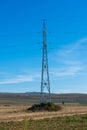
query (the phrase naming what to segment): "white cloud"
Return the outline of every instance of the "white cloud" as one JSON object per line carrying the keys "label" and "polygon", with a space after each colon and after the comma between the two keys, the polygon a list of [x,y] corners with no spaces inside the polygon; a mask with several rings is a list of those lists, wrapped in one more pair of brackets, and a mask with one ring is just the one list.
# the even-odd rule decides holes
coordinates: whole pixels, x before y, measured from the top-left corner
{"label": "white cloud", "polygon": [[83,69],[77,66],[69,66],[71,67],[67,67],[63,69],[59,68],[60,69],[51,69],[53,70],[49,73],[56,77],[61,77],[70,76],[74,76],[81,72],[82,70]]}
{"label": "white cloud", "polygon": [[[52,76],[56,78],[57,77],[61,77],[72,76],[79,75],[77,74],[82,73],[83,70],[84,72],[84,65],[80,62],[82,62],[82,60],[80,57],[79,59],[77,55],[74,51],[78,49],[79,47],[85,43],[87,43],[87,37],[82,39],[81,39],[71,45],[68,45],[64,48],[63,48],[55,53],[55,54],[50,58],[55,60],[53,62],[55,66],[52,70],[50,67],[51,72],[50,73]],[[11,75],[11,74],[9,74],[5,72],[0,72],[1,77],[3,75],[5,75],[4,77],[5,77],[1,82],[0,80],[0,84],[14,84],[26,82],[33,82],[37,79],[39,79],[40,81],[41,73],[39,69],[38,73],[34,72],[30,74],[28,73],[27,73],[29,69],[28,70],[20,75],[14,77],[12,74],[12,77],[14,78],[11,78]],[[8,77],[10,78],[7,78],[6,79],[6,75],[9,75],[10,75],[10,76],[7,76]]]}
{"label": "white cloud", "polygon": [[[71,43],[67,45],[64,46],[64,47],[57,51],[55,53],[56,56],[54,57],[58,57],[56,58],[61,57],[61,61],[62,60],[66,58],[67,60],[67,56],[69,59],[69,57],[74,58],[75,58],[77,53],[81,54],[79,53],[84,52],[85,49],[87,49],[87,37],[84,38],[79,40],[73,43]],[[87,51],[86,50],[86,52],[87,52]],[[71,57],[71,56],[72,56],[73,57]],[[56,60],[56,59],[55,58],[55,60]]]}
{"label": "white cloud", "polygon": [[14,78],[4,79],[2,80],[4,81],[0,81],[0,85],[9,84],[14,84],[26,82],[31,82],[35,81],[36,78],[39,78],[39,74],[34,74],[36,75],[19,75]]}
{"label": "white cloud", "polygon": [[82,39],[81,39],[74,43],[70,44],[67,45],[60,50],[56,51],[52,58],[53,60],[54,65],[56,69],[52,70],[51,73],[52,74],[56,76],[57,77],[73,76],[76,75],[81,74],[83,74],[81,73],[86,71],[86,57],[87,51],[83,51],[87,48],[87,37]]}
{"label": "white cloud", "polygon": [[[63,56],[61,60],[60,58],[60,62],[63,64],[68,65],[79,65],[80,63],[80,61],[78,61],[75,59],[76,60],[72,59],[74,60],[70,59],[70,57],[65,57]],[[72,58],[72,57],[71,56],[71,58]]]}
{"label": "white cloud", "polygon": [[52,91],[54,92],[52,93],[57,93],[61,94],[66,93],[71,93],[72,91],[73,90],[65,89],[57,89]]}
{"label": "white cloud", "polygon": [[81,39],[74,43],[73,42],[71,47],[70,45],[67,50],[66,48],[66,52],[65,50],[64,53],[71,53],[77,49],[82,45],[86,43],[87,43],[87,37],[82,39]]}

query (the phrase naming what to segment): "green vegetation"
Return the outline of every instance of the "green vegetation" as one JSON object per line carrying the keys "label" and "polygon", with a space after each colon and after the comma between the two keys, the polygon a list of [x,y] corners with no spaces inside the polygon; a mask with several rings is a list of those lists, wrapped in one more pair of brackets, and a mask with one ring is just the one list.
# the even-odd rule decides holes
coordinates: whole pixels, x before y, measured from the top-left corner
{"label": "green vegetation", "polygon": [[30,111],[34,111],[32,112],[39,111],[58,111],[62,109],[63,108],[59,105],[56,105],[53,103],[48,102],[48,103],[35,104],[31,107],[26,110]]}
{"label": "green vegetation", "polygon": [[37,120],[31,120],[33,119],[29,120],[25,119],[24,121],[18,122],[1,123],[0,124],[0,130],[87,130],[87,115],[79,115],[81,116],[76,116],[62,117],[58,117],[49,119]]}

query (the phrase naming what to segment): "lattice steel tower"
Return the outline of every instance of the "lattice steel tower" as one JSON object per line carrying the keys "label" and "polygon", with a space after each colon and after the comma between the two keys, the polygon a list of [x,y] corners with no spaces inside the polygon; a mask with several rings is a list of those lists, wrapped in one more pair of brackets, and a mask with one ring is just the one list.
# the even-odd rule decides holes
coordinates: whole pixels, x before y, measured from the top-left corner
{"label": "lattice steel tower", "polygon": [[[46,23],[44,19],[43,21],[43,45],[42,60],[42,67],[41,82],[41,96],[40,101],[41,103],[46,102],[51,102],[50,86],[49,74],[48,61],[48,55],[47,40],[47,36]],[[44,94],[44,90],[46,87],[47,91],[47,94]]]}

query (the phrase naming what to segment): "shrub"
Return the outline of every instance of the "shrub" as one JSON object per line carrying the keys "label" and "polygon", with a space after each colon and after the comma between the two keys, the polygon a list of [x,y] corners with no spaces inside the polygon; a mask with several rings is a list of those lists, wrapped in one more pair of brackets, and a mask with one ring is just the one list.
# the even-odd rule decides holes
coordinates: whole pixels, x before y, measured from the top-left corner
{"label": "shrub", "polygon": [[34,111],[32,112],[39,111],[58,111],[62,109],[60,105],[57,105],[53,103],[48,102],[48,103],[35,104],[31,107],[26,110],[30,111]]}

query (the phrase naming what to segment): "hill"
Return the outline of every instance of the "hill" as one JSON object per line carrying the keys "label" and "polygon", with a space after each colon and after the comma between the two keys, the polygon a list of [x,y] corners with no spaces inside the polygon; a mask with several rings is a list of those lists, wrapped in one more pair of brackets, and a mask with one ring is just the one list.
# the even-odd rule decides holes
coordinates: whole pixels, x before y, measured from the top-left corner
{"label": "hill", "polygon": [[[40,95],[39,93],[34,93],[36,92],[32,93],[33,92],[29,93],[0,93],[0,104],[30,104],[39,103]],[[71,94],[51,94],[52,100],[52,102],[58,103],[62,103],[64,101],[66,103],[76,103],[83,104],[87,104],[87,94],[79,94],[71,93],[73,94],[69,93]],[[44,94],[45,97],[47,94]]]}

